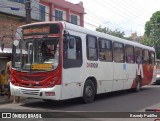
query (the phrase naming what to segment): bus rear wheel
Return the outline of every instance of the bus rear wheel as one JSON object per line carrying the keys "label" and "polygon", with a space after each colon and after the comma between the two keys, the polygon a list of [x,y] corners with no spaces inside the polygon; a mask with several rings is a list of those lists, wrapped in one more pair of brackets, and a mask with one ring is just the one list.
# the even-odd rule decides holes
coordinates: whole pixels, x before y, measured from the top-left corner
{"label": "bus rear wheel", "polygon": [[140,77],[137,77],[136,81],[136,85],[135,90],[136,92],[140,91],[141,87],[141,81]]}
{"label": "bus rear wheel", "polygon": [[84,103],[87,103],[85,104],[93,102],[95,95],[95,86],[92,80],[87,80],[84,85],[83,94],[83,99]]}

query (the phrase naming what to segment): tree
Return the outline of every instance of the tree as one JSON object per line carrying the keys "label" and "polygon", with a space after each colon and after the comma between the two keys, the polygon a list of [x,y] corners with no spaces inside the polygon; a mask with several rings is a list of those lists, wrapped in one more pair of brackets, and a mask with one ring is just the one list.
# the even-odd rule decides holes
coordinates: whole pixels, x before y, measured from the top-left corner
{"label": "tree", "polygon": [[159,52],[160,46],[160,11],[156,11],[158,12],[155,12],[152,16],[149,21],[146,22],[145,27],[145,36],[146,36],[145,40],[142,41],[143,44],[150,46],[154,46],[156,50],[157,56],[157,58],[160,58],[160,50]]}
{"label": "tree", "polygon": [[153,46],[154,44],[152,39],[146,36],[148,35],[144,34],[145,35],[141,38],[140,43],[148,46]]}
{"label": "tree", "polygon": [[97,29],[96,27],[96,31],[102,32],[103,33],[112,35],[117,37],[124,38],[126,37],[124,37],[125,33],[118,30],[117,29],[113,31],[111,29],[104,27],[103,29],[100,25]]}

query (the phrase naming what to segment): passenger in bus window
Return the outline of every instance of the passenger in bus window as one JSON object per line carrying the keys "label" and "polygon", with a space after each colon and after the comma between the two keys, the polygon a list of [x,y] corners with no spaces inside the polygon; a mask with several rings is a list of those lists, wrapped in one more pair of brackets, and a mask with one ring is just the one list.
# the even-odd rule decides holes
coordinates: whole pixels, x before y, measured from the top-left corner
{"label": "passenger in bus window", "polygon": [[99,58],[101,61],[105,60],[105,57],[104,52],[99,52]]}
{"label": "passenger in bus window", "polygon": [[142,62],[142,57],[141,56],[137,56],[136,59],[136,63],[141,64]]}
{"label": "passenger in bus window", "polygon": [[127,62],[130,63],[134,63],[134,59],[132,55],[127,55]]}
{"label": "passenger in bus window", "polygon": [[127,55],[127,62],[130,63],[131,63],[131,56],[129,55]]}

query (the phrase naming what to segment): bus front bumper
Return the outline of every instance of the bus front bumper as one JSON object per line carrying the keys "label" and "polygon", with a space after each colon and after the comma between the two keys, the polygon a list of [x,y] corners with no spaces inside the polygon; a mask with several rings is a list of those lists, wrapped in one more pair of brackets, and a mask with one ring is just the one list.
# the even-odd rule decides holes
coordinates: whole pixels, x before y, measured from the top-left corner
{"label": "bus front bumper", "polygon": [[54,87],[50,88],[27,88],[23,87],[15,86],[10,82],[10,85],[11,95],[23,97],[30,97],[44,99],[59,100],[61,99],[61,90],[62,86],[60,85],[55,85]]}

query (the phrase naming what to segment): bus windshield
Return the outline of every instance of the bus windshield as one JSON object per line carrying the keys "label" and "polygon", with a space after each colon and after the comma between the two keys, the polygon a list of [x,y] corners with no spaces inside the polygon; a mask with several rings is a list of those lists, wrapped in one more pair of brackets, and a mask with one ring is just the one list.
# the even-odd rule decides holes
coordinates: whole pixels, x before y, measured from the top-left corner
{"label": "bus windshield", "polygon": [[18,70],[31,71],[29,70],[36,71],[43,71],[52,70],[56,69],[59,63],[59,37],[46,37],[42,38],[32,38],[19,40],[15,40],[13,46],[13,52],[12,67]]}

